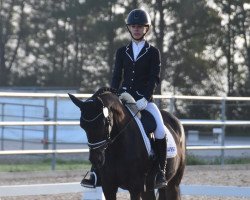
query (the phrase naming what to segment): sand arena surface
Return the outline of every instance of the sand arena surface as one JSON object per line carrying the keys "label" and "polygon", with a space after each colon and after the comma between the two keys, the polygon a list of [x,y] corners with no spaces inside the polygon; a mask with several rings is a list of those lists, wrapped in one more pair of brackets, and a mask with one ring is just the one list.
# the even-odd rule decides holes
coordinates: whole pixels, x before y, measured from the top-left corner
{"label": "sand arena surface", "polygon": [[[213,185],[244,186],[250,186],[250,165],[229,165],[225,166],[187,166],[184,177],[182,181],[183,184]],[[76,182],[80,182],[84,174],[84,171],[56,171],[54,172],[20,172],[0,173],[0,185],[15,185],[32,184],[53,183]],[[46,195],[38,196],[32,196],[10,197],[4,197],[0,198],[0,200],[80,200],[82,196],[82,193],[77,193],[75,194]],[[250,200],[250,198],[219,197],[191,196],[183,196],[181,200],[246,200],[246,199]],[[117,195],[119,200],[128,200],[129,198],[127,194],[121,193]]]}

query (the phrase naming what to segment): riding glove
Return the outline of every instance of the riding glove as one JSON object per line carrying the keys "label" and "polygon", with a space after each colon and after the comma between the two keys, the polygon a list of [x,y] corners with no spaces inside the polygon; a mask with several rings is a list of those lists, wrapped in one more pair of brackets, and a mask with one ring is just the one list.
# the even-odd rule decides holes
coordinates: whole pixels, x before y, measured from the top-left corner
{"label": "riding glove", "polygon": [[148,102],[144,97],[140,99],[141,100],[136,101],[136,105],[139,111],[140,110],[144,110],[147,106]]}

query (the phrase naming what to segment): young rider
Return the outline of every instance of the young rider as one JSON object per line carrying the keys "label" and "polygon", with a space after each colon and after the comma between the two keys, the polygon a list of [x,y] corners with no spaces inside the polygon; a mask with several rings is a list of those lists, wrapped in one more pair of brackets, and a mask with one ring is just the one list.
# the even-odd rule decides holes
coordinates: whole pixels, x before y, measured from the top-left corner
{"label": "young rider", "polygon": [[[167,141],[166,137],[168,129],[165,126],[160,111],[153,101],[153,94],[157,85],[159,84],[160,78],[160,54],[158,49],[154,47],[146,41],[145,36],[149,30],[151,25],[151,20],[149,15],[145,10],[139,9],[134,9],[129,14],[127,18],[126,25],[131,37],[131,42],[126,46],[119,48],[116,53],[115,63],[111,87],[112,87],[120,91],[120,93],[127,92],[133,96],[136,101],[136,105],[139,110],[143,110],[144,109],[150,112],[156,120],[157,127],[154,133],[155,139],[156,152],[155,152],[158,159],[160,168],[156,176],[156,181],[155,188],[161,188],[167,186],[167,182],[165,177],[166,157],[166,151]],[[81,182],[86,186],[87,184],[92,185],[96,180],[96,176],[91,175],[89,179],[85,179]]]}

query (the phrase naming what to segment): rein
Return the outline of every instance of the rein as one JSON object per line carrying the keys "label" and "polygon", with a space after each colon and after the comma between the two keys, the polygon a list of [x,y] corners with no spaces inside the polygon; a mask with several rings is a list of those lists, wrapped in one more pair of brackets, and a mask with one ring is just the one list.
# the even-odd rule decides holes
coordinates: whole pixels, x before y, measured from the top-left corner
{"label": "rein", "polygon": [[100,113],[95,117],[92,119],[87,119],[83,117],[82,116],[83,121],[90,122],[92,122],[99,118],[99,115],[100,117],[102,113],[103,114],[102,112]]}
{"label": "rein", "polygon": [[138,110],[127,123],[118,133],[112,140],[111,139],[109,143],[113,143],[122,133],[128,126],[132,121],[135,117],[140,111]]}
{"label": "rein", "polygon": [[122,129],[123,130],[118,131],[120,132],[108,143],[113,143],[122,133],[128,126],[133,120],[135,117],[140,111],[138,110],[131,118],[127,123]]}

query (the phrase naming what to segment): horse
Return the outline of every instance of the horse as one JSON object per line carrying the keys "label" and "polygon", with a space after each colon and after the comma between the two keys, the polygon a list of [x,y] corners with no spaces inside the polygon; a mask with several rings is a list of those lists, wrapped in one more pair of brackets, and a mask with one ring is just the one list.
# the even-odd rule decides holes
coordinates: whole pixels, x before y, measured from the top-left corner
{"label": "horse", "polygon": [[[139,129],[132,115],[120,100],[115,89],[105,87],[101,88],[88,99],[83,101],[71,94],[68,95],[72,101],[81,110],[80,124],[81,128],[85,130],[87,137],[89,149],[89,159],[92,165],[99,170],[103,192],[106,200],[116,200],[116,194],[119,187],[129,191],[131,200],[138,200],[142,198],[144,200],[155,200],[156,196],[154,190],[149,190],[145,191],[145,186],[146,178],[152,166],[152,159],[148,154]],[[162,200],[180,200],[180,183],[184,173],[185,165],[185,153],[186,149],[184,129],[179,120],[173,115],[163,110],[161,110],[165,125],[169,128],[177,145],[177,155],[173,158],[167,158],[166,176],[168,183],[167,187],[158,189],[157,199]]]}

